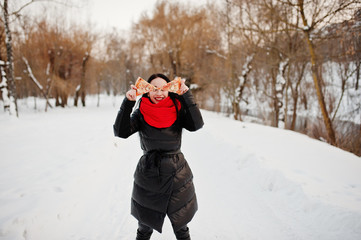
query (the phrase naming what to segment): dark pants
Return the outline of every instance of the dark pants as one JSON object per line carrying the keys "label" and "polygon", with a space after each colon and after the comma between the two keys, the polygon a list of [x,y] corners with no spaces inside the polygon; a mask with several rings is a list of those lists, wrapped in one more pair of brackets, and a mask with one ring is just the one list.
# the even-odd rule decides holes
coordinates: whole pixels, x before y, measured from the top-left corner
{"label": "dark pants", "polygon": [[[149,240],[153,232],[153,229],[139,222],[138,225],[137,236],[136,240]],[[176,231],[174,232],[177,239],[178,240],[190,240],[189,229],[187,226],[187,225]]]}

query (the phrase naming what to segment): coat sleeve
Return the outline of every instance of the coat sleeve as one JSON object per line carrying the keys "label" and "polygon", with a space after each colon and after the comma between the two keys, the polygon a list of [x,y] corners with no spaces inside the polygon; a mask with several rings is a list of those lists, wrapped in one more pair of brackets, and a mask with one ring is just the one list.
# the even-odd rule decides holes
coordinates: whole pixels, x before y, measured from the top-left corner
{"label": "coat sleeve", "polygon": [[193,96],[190,92],[190,90],[185,93],[185,94],[181,95],[182,102],[184,103],[183,105],[184,109],[183,126],[186,129],[190,131],[195,131],[203,127],[204,124],[202,116],[200,111],[195,101]]}
{"label": "coat sleeve", "polygon": [[131,101],[126,98],[123,101],[119,111],[118,112],[114,125],[113,124],[114,135],[121,138],[127,138],[133,134],[134,133],[138,131],[139,125],[139,116],[138,111],[136,111],[131,115],[133,107],[134,107],[135,103],[135,101]]}

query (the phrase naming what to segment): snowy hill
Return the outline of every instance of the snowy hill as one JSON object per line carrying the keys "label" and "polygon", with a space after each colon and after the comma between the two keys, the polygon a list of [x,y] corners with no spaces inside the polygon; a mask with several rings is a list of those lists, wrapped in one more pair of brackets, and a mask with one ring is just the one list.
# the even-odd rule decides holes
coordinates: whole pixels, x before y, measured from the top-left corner
{"label": "snowy hill", "polygon": [[[204,128],[197,132],[191,133],[184,131],[182,150],[192,169],[199,203],[199,211],[189,226],[193,240],[235,240],[242,239],[283,240],[342,239],[361,240],[361,158],[308,137],[294,132],[232,120],[211,112],[202,111],[205,123]],[[113,137],[112,125],[121,102],[120,98],[113,102],[109,99],[102,100],[102,108],[97,108],[93,102],[86,108],[54,109],[47,113],[34,113],[29,109],[21,111],[19,119],[11,118],[4,114],[0,114],[0,240],[69,240],[98,240],[135,239],[137,222],[130,214],[130,199],[134,170],[141,153],[138,135],[125,140]],[[166,219],[163,234],[154,233],[152,239],[168,240],[174,238],[170,224]]]}

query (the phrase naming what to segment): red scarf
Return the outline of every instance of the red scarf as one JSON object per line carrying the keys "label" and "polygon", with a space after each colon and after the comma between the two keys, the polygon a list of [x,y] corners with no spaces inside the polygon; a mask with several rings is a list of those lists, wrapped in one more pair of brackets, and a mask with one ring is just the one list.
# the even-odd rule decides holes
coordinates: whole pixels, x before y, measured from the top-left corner
{"label": "red scarf", "polygon": [[[143,116],[145,121],[150,125],[157,128],[165,128],[169,127],[176,121],[177,117],[177,112],[176,108],[172,99],[168,96],[168,97],[164,99],[156,104],[152,103],[150,99],[146,97],[143,97],[140,106],[140,110]],[[180,110],[181,106],[180,102],[176,99],[178,110]]]}

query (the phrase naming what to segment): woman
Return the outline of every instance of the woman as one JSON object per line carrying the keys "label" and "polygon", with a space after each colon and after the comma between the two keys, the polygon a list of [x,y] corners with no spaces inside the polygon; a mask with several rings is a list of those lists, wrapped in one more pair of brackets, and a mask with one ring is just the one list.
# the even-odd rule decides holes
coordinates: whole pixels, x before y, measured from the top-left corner
{"label": "woman", "polygon": [[113,127],[115,136],[126,138],[139,131],[141,146],[144,154],[140,159],[134,175],[134,183],[131,204],[131,213],[138,221],[137,240],[150,239],[153,229],[161,233],[165,215],[169,217],[175,234],[178,239],[186,240],[190,239],[188,225],[198,208],[193,181],[193,176],[190,168],[181,151],[181,144],[182,128],[195,132],[203,126],[203,120],[200,112],[188,88],[182,79],[179,95],[161,89],[170,81],[164,74],[153,74],[147,81],[154,86],[154,90],[141,96],[139,108],[131,115],[136,99],[136,87],[132,84],[122,104]]}

